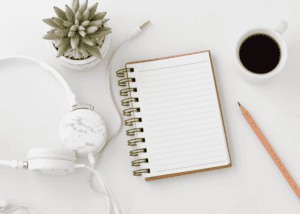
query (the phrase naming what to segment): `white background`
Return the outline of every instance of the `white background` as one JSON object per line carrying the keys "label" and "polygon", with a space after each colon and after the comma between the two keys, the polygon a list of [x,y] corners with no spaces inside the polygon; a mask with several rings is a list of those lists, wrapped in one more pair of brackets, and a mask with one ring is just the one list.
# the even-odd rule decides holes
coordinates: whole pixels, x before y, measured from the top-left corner
{"label": "white background", "polygon": [[[71,1],[66,2],[57,0],[46,1],[16,0],[1,2],[0,11],[0,57],[11,55],[24,55],[48,62],[63,74],[78,97],[80,102],[93,104],[107,125],[110,136],[117,131],[120,124],[108,92],[108,83],[106,76],[108,60],[114,50],[119,47],[133,29],[150,20],[151,24],[139,36],[123,47],[113,62],[112,76],[114,96],[117,100],[119,110],[121,112],[119,90],[115,71],[128,62],[206,50],[210,50],[215,71],[233,166],[229,168],[148,182],[139,177],[132,176],[133,167],[129,164],[134,158],[129,156],[130,147],[126,145],[129,137],[125,135],[126,126],[118,136],[108,143],[101,155],[97,169],[104,177],[112,189],[124,213],[165,214],[203,213],[207,214],[300,213],[300,202],[242,115],[237,104],[237,100],[249,111],[298,185],[300,185],[300,113],[300,55],[299,0],[254,0],[250,1],[228,0],[196,1],[192,0],[174,1],[103,0],[99,2],[98,11],[107,11],[108,24],[113,30],[110,49],[104,61],[92,69],[84,71],[74,71],[61,66],[48,49],[45,41],[41,38],[46,32],[42,19],[55,16],[53,5],[64,9],[65,4],[71,5]],[[35,147],[63,147],[58,134],[58,127],[61,119],[68,110],[61,86],[48,73],[23,73],[21,69],[10,73],[0,73],[0,122],[0,158],[25,160],[29,149]],[[85,170],[79,170],[74,174],[64,177],[37,175],[24,171],[15,171],[7,169],[0,169],[0,200],[13,200],[30,205],[38,213],[44,214],[61,213],[87,213],[94,214],[107,212],[106,202],[95,195],[90,189],[88,183],[89,173]],[[275,28],[280,19],[286,20],[289,26],[283,37],[286,42],[288,50],[288,59],[282,73],[273,82],[262,85],[250,85],[239,76],[238,69],[233,60],[233,47],[238,36],[248,28],[260,25]],[[90,0],[89,6],[96,1]]]}

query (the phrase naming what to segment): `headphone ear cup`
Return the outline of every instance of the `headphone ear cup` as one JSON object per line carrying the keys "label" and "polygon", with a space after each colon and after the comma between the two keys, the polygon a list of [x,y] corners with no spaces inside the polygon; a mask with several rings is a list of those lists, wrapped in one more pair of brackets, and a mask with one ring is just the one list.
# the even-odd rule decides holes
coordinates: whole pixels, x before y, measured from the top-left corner
{"label": "headphone ear cup", "polygon": [[105,124],[103,120],[98,113],[91,110],[85,109],[79,109],[70,112],[65,115],[60,124],[59,133],[60,136],[67,148],[74,151],[77,155],[82,156],[88,155],[90,153],[96,153],[100,151],[106,143],[107,139],[107,130]]}
{"label": "headphone ear cup", "polygon": [[64,175],[69,174],[74,172],[74,164],[76,161],[76,155],[72,150],[64,149],[59,149],[51,148],[47,149],[43,148],[34,148],[29,151],[27,158],[28,160],[28,169],[34,171],[38,171],[47,174],[55,174]]}

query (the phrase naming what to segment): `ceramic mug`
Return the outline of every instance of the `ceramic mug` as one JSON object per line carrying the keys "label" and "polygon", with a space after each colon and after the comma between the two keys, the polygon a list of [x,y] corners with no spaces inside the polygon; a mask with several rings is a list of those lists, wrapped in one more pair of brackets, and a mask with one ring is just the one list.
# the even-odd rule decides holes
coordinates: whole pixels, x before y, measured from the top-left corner
{"label": "ceramic mug", "polygon": [[[252,28],[242,34],[238,39],[234,48],[234,58],[237,65],[239,69],[239,72],[241,75],[247,82],[255,84],[259,84],[270,81],[272,79],[280,73],[287,59],[287,48],[282,36],[286,30],[288,26],[287,21],[281,20],[275,29],[270,28],[266,27],[258,27]],[[272,70],[266,73],[261,74],[252,72],[247,69],[243,64],[240,58],[240,50],[241,46],[245,41],[246,39],[255,34],[265,34],[272,39],[278,44],[280,53],[279,61],[276,67]]]}

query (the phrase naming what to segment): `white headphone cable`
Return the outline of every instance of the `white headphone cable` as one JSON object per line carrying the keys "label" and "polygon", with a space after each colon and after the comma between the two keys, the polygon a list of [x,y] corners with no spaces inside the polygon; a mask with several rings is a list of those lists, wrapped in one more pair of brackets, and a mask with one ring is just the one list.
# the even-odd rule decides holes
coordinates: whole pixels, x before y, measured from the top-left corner
{"label": "white headphone cable", "polygon": [[0,206],[0,214],[6,214],[13,213],[17,210],[21,210],[25,212],[27,214],[35,214],[35,212],[27,206],[25,205],[19,205],[14,202],[14,203],[7,201],[0,201],[2,202],[1,204],[5,203],[5,206],[4,207]]}
{"label": "white headphone cable", "polygon": [[[97,161],[95,161],[93,156],[89,153],[89,159],[91,166],[91,167],[87,166],[83,166],[87,168],[92,172],[89,179],[89,183],[92,190],[101,197],[104,197],[105,199],[109,199],[114,208],[117,213],[117,214],[121,214],[121,210],[117,202],[109,188],[109,187],[105,180],[100,173],[96,171],[94,167],[96,162],[97,163],[100,156],[101,151],[98,155]],[[122,116],[117,107],[117,105],[113,95],[111,82],[110,79],[111,67],[111,63],[115,55],[123,46],[126,42],[133,38],[141,32],[150,22],[151,21],[148,21],[140,27],[137,28],[133,30],[127,38],[112,54],[108,63],[107,79],[108,83],[109,94],[111,99],[118,114],[120,125],[118,129],[108,140],[106,144],[107,145],[112,139],[118,135],[121,130],[123,126],[123,121]],[[92,183],[92,176],[93,172],[96,175],[99,182],[107,194],[107,196],[100,192],[96,190]],[[110,214],[111,207],[109,202],[109,212]]]}

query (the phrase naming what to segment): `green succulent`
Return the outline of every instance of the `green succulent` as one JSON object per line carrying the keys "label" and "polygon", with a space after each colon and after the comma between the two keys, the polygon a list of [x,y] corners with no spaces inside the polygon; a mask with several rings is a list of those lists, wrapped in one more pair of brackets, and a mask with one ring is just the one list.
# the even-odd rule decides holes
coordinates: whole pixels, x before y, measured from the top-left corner
{"label": "green succulent", "polygon": [[55,46],[58,50],[57,57],[63,56],[64,55],[71,56],[76,59],[82,57],[93,55],[99,58],[102,58],[100,51],[106,35],[112,32],[110,27],[104,27],[104,23],[105,23],[110,19],[104,19],[106,12],[102,12],[96,13],[98,2],[88,8],[88,0],[87,0],[81,5],[79,5],[79,0],[73,0],[71,9],[67,4],[65,7],[65,11],[64,11],[57,7],[53,7],[58,17],[54,17],[47,19],[42,19],[45,23],[52,27],[52,30],[48,31],[46,35],[43,36],[43,39],[50,40],[54,40],[53,42]]}

